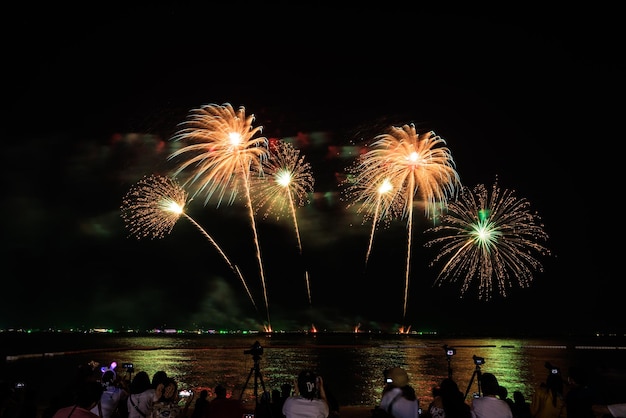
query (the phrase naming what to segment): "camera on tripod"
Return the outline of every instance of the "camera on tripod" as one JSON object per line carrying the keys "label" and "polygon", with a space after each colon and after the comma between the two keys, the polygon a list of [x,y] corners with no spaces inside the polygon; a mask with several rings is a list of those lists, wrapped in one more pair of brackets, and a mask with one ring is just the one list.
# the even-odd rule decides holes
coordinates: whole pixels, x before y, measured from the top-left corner
{"label": "camera on tripod", "polygon": [[546,361],[544,365],[544,367],[548,369],[548,371],[549,369],[551,374],[558,374],[560,371],[558,367],[551,364],[550,362]]}
{"label": "camera on tripod", "polygon": [[448,347],[447,345],[444,345],[444,349],[447,357],[450,357],[456,354],[456,349],[452,347]]}
{"label": "camera on tripod", "polygon": [[263,348],[260,343],[257,340],[251,347],[249,350],[246,350],[242,353],[252,355],[255,357],[260,357],[263,353]]}
{"label": "camera on tripod", "polygon": [[478,357],[480,356],[473,355],[473,358],[472,356],[475,365],[478,366],[482,365],[485,363],[485,359],[482,357]]}

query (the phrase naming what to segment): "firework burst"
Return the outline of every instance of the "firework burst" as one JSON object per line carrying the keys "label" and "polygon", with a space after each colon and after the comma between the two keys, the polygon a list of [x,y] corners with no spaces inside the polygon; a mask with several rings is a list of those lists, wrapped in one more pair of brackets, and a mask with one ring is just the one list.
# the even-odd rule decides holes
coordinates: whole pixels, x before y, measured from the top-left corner
{"label": "firework burst", "polygon": [[[269,146],[269,157],[263,161],[263,174],[252,178],[252,200],[257,211],[263,211],[263,217],[274,216],[278,219],[287,212],[293,221],[299,251],[302,256],[302,242],[300,238],[300,230],[295,208],[303,206],[309,202],[308,196],[313,190],[314,179],[311,173],[311,165],[304,161],[304,156],[300,156],[300,152],[289,143],[279,140],[272,140]],[[309,303],[311,305],[311,292],[308,271],[304,275]]]}
{"label": "firework burst", "polygon": [[[347,208],[357,205],[356,213],[363,216],[363,223],[372,222],[367,251],[366,250],[365,263],[367,264],[370,256],[374,240],[375,233],[379,225],[385,227],[389,226],[391,220],[401,217],[405,202],[405,194],[395,189],[389,177],[378,177],[379,172],[376,170],[363,170],[360,158],[356,163],[348,168],[349,173],[345,183],[348,185],[345,192],[348,203]],[[368,176],[372,177],[371,181],[366,180]]]}
{"label": "firework burst", "polygon": [[121,214],[130,235],[138,239],[148,238],[159,239],[169,234],[177,222],[184,213],[184,209],[187,203],[188,194],[177,182],[167,177],[155,175],[150,175],[142,178],[129,189],[122,201]]}
{"label": "firework burst", "polygon": [[279,140],[271,142],[269,148],[270,152],[269,157],[263,161],[263,175],[255,177],[252,186],[252,198],[257,211],[264,211],[263,217],[274,216],[278,219],[286,212],[288,212],[294,224],[299,252],[302,253],[302,247],[296,213],[296,208],[309,203],[309,193],[313,193],[314,180],[309,163],[304,161],[305,157],[300,155],[300,151],[287,142]]}
{"label": "firework burst", "polygon": [[406,315],[409,285],[409,270],[411,255],[413,212],[416,194],[420,196],[424,203],[426,216],[428,216],[455,194],[460,182],[452,156],[443,139],[432,132],[417,134],[414,124],[391,127],[388,133],[376,136],[368,151],[361,155],[354,166],[349,168],[351,183],[348,194],[356,198],[355,204],[361,204],[359,209],[366,218],[374,220],[370,238],[370,247],[377,222],[399,216],[407,219],[407,246],[406,269],[403,310],[403,320]]}
{"label": "firework burst", "polygon": [[263,161],[268,157],[267,138],[254,136],[262,131],[262,127],[253,127],[254,115],[246,116],[244,107],[239,107],[237,111],[229,104],[220,105],[210,104],[196,109],[192,109],[186,121],[182,123],[179,131],[172,137],[172,141],[182,142],[184,146],[170,155],[168,159],[174,161],[181,159],[173,175],[177,176],[189,172],[184,185],[196,188],[193,196],[205,194],[205,206],[212,197],[216,197],[218,207],[227,195],[229,204],[233,203],[239,193],[243,193],[251,225],[267,315],[267,326],[271,329],[267,289],[260,247],[250,192],[251,172],[262,174]]}
{"label": "firework burst", "polygon": [[537,256],[550,256],[550,251],[543,245],[548,239],[539,215],[530,211],[530,204],[525,198],[517,198],[513,190],[503,190],[497,187],[497,178],[490,193],[484,185],[480,184],[471,189],[463,187],[457,200],[449,202],[447,212],[441,219],[441,224],[424,231],[439,235],[425,244],[427,247],[436,246],[442,247],[430,266],[442,261],[446,261],[434,284],[441,286],[446,281],[453,282],[462,281],[461,295],[465,294],[473,282],[478,281],[478,299],[490,300],[495,286],[504,298],[515,281],[522,289],[531,285],[534,271],[543,271],[543,267]]}
{"label": "firework burst", "polygon": [[130,235],[138,239],[148,238],[159,239],[169,234],[181,216],[189,220],[209,241],[216,249],[233,271],[240,279],[252,303],[256,306],[248,287],[238,267],[232,263],[225,253],[213,238],[193,219],[185,213],[185,208],[188,202],[188,193],[173,179],[158,175],[150,175],[141,179],[131,187],[124,197],[120,208],[122,217]]}

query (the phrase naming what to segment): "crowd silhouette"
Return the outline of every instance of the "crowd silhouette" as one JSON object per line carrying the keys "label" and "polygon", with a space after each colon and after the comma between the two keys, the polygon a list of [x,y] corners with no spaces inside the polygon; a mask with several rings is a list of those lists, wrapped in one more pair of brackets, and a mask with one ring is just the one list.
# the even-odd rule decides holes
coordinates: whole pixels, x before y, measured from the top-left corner
{"label": "crowd silhouette", "polygon": [[[246,405],[236,396],[228,392],[225,385],[179,392],[179,383],[162,370],[154,373],[151,379],[146,371],[127,374],[123,379],[112,369],[103,370],[89,364],[79,366],[74,377],[67,386],[60,389],[45,406],[38,405],[36,394],[21,386],[1,381],[0,418],[253,418],[340,418],[344,414],[324,379],[312,369],[304,369],[295,378],[293,384],[286,382],[270,391],[264,390],[253,406]],[[507,388],[498,383],[498,379],[493,373],[481,373],[478,377],[480,391],[472,396],[463,393],[451,374],[431,389],[432,401],[427,405],[421,405],[408,373],[403,367],[397,366],[383,371],[384,382],[381,386],[380,403],[348,413],[347,417],[382,417],[389,413],[395,418],[605,418],[626,417],[626,393],[622,399],[611,399],[607,402],[593,384],[586,369],[578,366],[571,366],[566,374],[548,364],[547,378],[527,396],[517,389],[509,399]]]}

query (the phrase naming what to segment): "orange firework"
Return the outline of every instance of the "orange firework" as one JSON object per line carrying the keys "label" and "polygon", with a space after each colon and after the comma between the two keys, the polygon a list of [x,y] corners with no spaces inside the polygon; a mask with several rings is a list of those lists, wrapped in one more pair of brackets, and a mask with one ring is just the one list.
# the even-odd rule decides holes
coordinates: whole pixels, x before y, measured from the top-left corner
{"label": "orange firework", "polygon": [[145,238],[161,238],[170,233],[177,221],[182,215],[191,222],[209,241],[216,249],[236,275],[240,278],[255,308],[256,305],[245,281],[238,267],[234,265],[214,239],[197,222],[184,212],[187,202],[188,194],[176,181],[170,178],[158,175],[150,175],[143,178],[131,187],[122,200],[121,215],[131,235],[138,239]]}
{"label": "orange firework", "polygon": [[268,326],[271,328],[267,290],[260,247],[250,192],[251,173],[255,171],[262,174],[262,161],[268,157],[267,138],[254,136],[263,129],[259,127],[253,127],[254,115],[246,116],[244,107],[240,107],[236,112],[230,103],[222,105],[210,104],[191,110],[187,120],[181,124],[181,129],[171,138],[184,144],[184,146],[170,155],[168,159],[177,160],[181,157],[187,157],[178,166],[174,175],[178,176],[187,170],[191,171],[184,184],[197,187],[194,196],[202,193],[206,195],[205,206],[215,194],[218,208],[223,199],[228,194],[228,204],[233,203],[239,193],[243,192],[250,219],[267,315]]}
{"label": "orange firework", "polygon": [[[293,221],[299,251],[302,255],[302,246],[296,212],[296,208],[303,206],[309,202],[309,193],[313,192],[314,179],[311,173],[311,167],[309,163],[304,161],[304,156],[300,156],[300,151],[287,142],[279,140],[270,143],[269,148],[270,152],[269,157],[263,161],[263,174],[253,178],[252,187],[252,195],[256,210],[264,209],[264,217],[268,217],[272,213],[278,220],[284,212],[288,211]],[[305,274],[305,279],[309,304],[311,304],[311,297],[308,270]]]}
{"label": "orange firework", "polygon": [[411,254],[413,211],[415,196],[419,194],[424,202],[426,216],[430,216],[437,208],[446,203],[449,198],[455,194],[460,182],[451,153],[443,139],[432,132],[417,134],[414,124],[390,127],[389,132],[375,137],[367,152],[361,155],[355,165],[349,168],[351,175],[351,183],[348,193],[356,199],[354,204],[360,203],[360,211],[373,219],[372,235],[375,230],[375,224],[381,219],[390,219],[399,216],[407,219],[408,241],[407,249],[405,285],[403,311],[403,320],[406,315],[409,285],[409,270]]}
{"label": "orange firework", "polygon": [[314,179],[311,173],[311,167],[309,163],[304,161],[304,156],[300,156],[300,151],[287,142],[279,140],[271,142],[269,148],[270,152],[269,157],[263,161],[263,174],[254,178],[252,185],[252,194],[256,210],[264,209],[264,218],[273,215],[278,219],[285,211],[289,212],[294,223],[299,252],[303,253],[296,214],[296,208],[309,203],[309,194],[313,192]]}

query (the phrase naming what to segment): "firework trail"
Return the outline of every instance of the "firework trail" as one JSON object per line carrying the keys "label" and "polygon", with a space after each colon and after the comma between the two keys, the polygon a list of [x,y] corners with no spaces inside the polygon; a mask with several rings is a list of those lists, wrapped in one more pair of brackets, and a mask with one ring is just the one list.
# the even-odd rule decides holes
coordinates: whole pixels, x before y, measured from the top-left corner
{"label": "firework trail", "polygon": [[[352,184],[348,193],[353,194],[359,190],[363,193],[356,200],[361,203],[362,210],[376,220],[386,218],[393,218],[401,208],[401,216],[407,219],[407,250],[403,313],[403,321],[406,316],[408,297],[412,240],[413,209],[416,194],[420,194],[425,204],[426,217],[455,194],[460,182],[453,158],[443,139],[432,132],[417,134],[414,124],[398,127],[392,126],[387,133],[376,136],[368,151],[360,156],[355,166],[349,169],[352,175]],[[389,181],[388,190],[389,195],[379,192],[379,187]]]}
{"label": "firework trail", "polygon": [[[278,220],[284,212],[289,212],[293,221],[299,252],[302,256],[302,247],[296,211],[296,207],[302,207],[309,202],[308,195],[313,191],[314,179],[311,172],[311,167],[309,163],[304,161],[304,156],[300,156],[300,152],[289,143],[279,140],[270,141],[269,150],[269,157],[262,162],[263,174],[253,178],[252,186],[254,207],[258,210],[264,209],[263,218],[273,215]],[[306,271],[305,278],[309,303],[311,305],[311,298],[308,273]]]}
{"label": "firework trail", "polygon": [[131,187],[122,200],[121,209],[121,215],[130,234],[138,239],[146,238],[159,239],[170,233],[177,221],[183,216],[191,222],[216,249],[233,271],[240,279],[252,303],[256,310],[256,305],[247,285],[238,267],[233,264],[218,244],[197,222],[184,212],[187,202],[188,194],[176,181],[167,177],[156,175],[150,175],[143,178]]}
{"label": "firework trail", "polygon": [[222,105],[209,104],[190,111],[187,120],[181,123],[181,128],[170,140],[181,142],[184,146],[171,154],[167,160],[182,159],[174,173],[176,177],[189,169],[190,173],[184,184],[186,186],[195,186],[196,190],[193,195],[205,194],[205,205],[215,196],[218,208],[228,194],[228,204],[232,204],[240,192],[243,192],[252,230],[267,315],[268,328],[271,329],[271,324],[266,282],[257,230],[250,192],[251,173],[255,171],[262,175],[262,161],[268,157],[267,138],[254,136],[262,130],[261,126],[253,127],[254,115],[245,116],[245,107],[240,106],[236,112],[231,104],[226,103]]}
{"label": "firework trail", "polygon": [[428,247],[441,245],[441,249],[430,265],[433,266],[440,261],[448,259],[434,283],[441,286],[444,281],[456,282],[462,277],[461,295],[465,294],[474,280],[478,278],[478,298],[486,300],[491,299],[495,283],[502,297],[507,297],[507,290],[512,287],[511,278],[515,279],[521,288],[527,288],[533,280],[533,271],[543,271],[543,267],[537,256],[548,256],[551,252],[541,243],[547,241],[548,236],[545,232],[539,214],[530,212],[530,204],[525,198],[516,198],[513,190],[503,190],[497,187],[497,178],[490,192],[483,184],[476,185],[473,190],[463,186],[458,199],[449,203],[447,213],[441,218],[441,224],[424,231],[440,235],[425,244]]}
{"label": "firework trail", "polygon": [[[368,246],[365,258],[365,264],[367,265],[373,244],[374,236],[378,226],[382,223],[386,227],[389,225],[390,221],[401,216],[404,205],[404,194],[395,190],[389,177],[378,178],[380,173],[375,169],[364,170],[360,163],[364,162],[361,157],[358,161],[347,169],[351,174],[347,177],[346,184],[347,184],[346,193],[348,202],[347,209],[358,203],[357,213],[363,215],[363,223],[368,222],[371,218],[372,224]],[[372,175],[371,182],[366,178]]]}

